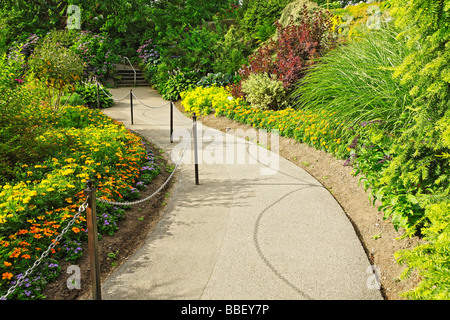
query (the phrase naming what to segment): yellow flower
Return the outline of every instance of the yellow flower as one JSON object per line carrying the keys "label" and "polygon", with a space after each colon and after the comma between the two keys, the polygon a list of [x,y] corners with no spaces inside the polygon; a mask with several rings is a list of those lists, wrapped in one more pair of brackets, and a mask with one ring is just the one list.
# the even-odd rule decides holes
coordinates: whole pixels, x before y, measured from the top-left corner
{"label": "yellow flower", "polygon": [[74,173],[72,172],[75,172],[71,169],[67,169],[62,172],[60,173],[64,176]]}

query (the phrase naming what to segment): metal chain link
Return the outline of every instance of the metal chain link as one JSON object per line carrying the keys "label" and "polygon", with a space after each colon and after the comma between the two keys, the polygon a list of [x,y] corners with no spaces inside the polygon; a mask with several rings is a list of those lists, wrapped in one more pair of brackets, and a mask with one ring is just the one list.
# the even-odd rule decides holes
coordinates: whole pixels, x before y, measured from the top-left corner
{"label": "metal chain link", "polygon": [[129,94],[129,92],[124,96],[121,98],[117,98],[119,99],[114,98],[104,91],[103,87],[98,81],[97,83],[99,87],[103,92],[106,96],[116,101],[119,101],[125,99]]}
{"label": "metal chain link", "polygon": [[39,266],[43,259],[47,257],[49,253],[59,242],[63,236],[69,229],[74,223],[76,219],[78,219],[82,212],[84,212],[88,206],[88,201],[89,197],[87,197],[85,202],[80,206],[77,213],[62,231],[54,240],[49,246],[46,251],[43,252],[39,259],[37,259],[34,263],[24,274],[16,283],[16,284],[8,289],[7,293],[0,298],[0,300],[6,300],[7,296],[14,292],[16,288],[22,285],[25,280],[34,270],[38,266]]}
{"label": "metal chain link", "polygon": [[154,109],[158,109],[168,106],[166,105],[170,105],[170,102],[167,103],[158,107],[154,107],[147,105],[140,100],[134,93],[135,92],[132,92],[133,96],[143,105],[149,108]]}
{"label": "metal chain link", "polygon": [[177,111],[175,111],[174,114],[176,115],[178,119],[184,123],[191,123],[191,121],[186,121],[186,120],[181,118]]}
{"label": "metal chain link", "polygon": [[144,202],[150,199],[160,192],[167,184],[170,180],[174,174],[181,162],[189,144],[190,140],[193,131],[191,129],[189,137],[189,141],[185,146],[181,156],[178,162],[169,176],[166,180],[154,193],[147,197],[133,202],[116,202],[99,198],[96,199],[99,201],[108,204],[112,205],[121,206],[129,206],[139,204]]}

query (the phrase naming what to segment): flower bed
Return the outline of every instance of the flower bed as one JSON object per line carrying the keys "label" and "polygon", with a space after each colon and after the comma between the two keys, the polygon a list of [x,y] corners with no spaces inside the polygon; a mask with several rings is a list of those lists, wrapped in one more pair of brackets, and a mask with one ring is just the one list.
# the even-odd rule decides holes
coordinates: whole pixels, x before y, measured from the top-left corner
{"label": "flower bed", "polygon": [[[109,200],[119,201],[139,198],[139,189],[148,184],[160,172],[153,159],[153,154],[149,153],[144,142],[118,122],[107,117],[97,110],[90,110],[84,107],[69,107],[64,108],[58,119],[44,132],[35,136],[35,143],[61,146],[53,153],[51,148],[43,161],[30,165],[26,163],[17,163],[15,170],[16,179],[0,186],[0,297],[4,294],[42,254],[60,233],[77,212],[79,207],[85,200],[83,193],[88,179],[93,180],[97,190],[97,197]],[[86,221],[82,213],[59,243],[38,268],[8,299],[40,299],[43,286],[59,274],[58,259],[64,259],[74,261],[82,255],[80,243],[87,240]],[[113,234],[117,229],[116,222],[122,218],[126,211],[98,202],[97,207],[99,235]]]}
{"label": "flower bed", "polygon": [[330,151],[338,156],[342,158],[348,156],[350,151],[347,147],[351,140],[350,132],[346,132],[342,123],[332,118],[333,114],[325,112],[317,113],[289,108],[281,110],[263,110],[251,107],[244,99],[232,97],[231,93],[229,88],[219,87],[206,88],[198,87],[195,89],[188,91],[182,93],[182,102],[186,112],[195,112],[200,115],[207,115],[214,111],[216,116],[224,116],[230,119],[251,125],[256,129],[275,130],[279,131],[280,135],[294,138],[298,141],[304,142],[319,149]]}

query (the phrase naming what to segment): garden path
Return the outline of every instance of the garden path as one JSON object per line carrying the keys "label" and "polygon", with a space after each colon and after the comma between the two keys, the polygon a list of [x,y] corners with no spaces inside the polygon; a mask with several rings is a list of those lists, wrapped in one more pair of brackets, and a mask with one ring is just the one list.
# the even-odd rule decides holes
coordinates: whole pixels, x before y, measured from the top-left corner
{"label": "garden path", "polygon": [[[354,299],[358,300],[382,299],[380,291],[376,288],[370,263],[351,223],[340,206],[329,192],[307,172],[276,154],[276,141],[272,141],[272,152],[261,146],[263,135],[257,145],[241,135],[223,132],[203,126],[198,122],[199,154],[199,185],[195,185],[193,157],[190,144],[178,169],[176,186],[162,219],[143,245],[102,284],[102,299],[160,299],[215,300]],[[146,107],[134,99],[133,125],[130,121],[130,97],[115,103],[114,107],[103,110],[106,114],[146,137],[169,154],[177,162],[192,129],[192,121],[174,107],[174,142],[170,144],[169,129],[170,106],[154,109],[147,106],[159,107],[167,104],[155,90],[143,87],[131,89]],[[131,88],[110,89],[115,98],[123,97]]]}

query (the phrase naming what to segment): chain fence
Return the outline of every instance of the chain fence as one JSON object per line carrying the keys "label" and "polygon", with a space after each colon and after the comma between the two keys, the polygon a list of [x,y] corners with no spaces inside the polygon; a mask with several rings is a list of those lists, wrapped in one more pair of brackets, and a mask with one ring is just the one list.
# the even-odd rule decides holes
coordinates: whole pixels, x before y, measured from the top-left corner
{"label": "chain fence", "polygon": [[191,123],[191,121],[187,121],[184,119],[182,119],[178,113],[179,112],[174,112],[174,113],[181,122],[186,123],[186,124]]}
{"label": "chain fence", "polygon": [[136,99],[139,102],[146,107],[153,109],[159,109],[167,106],[170,105],[171,102],[170,101],[167,103],[163,105],[156,107],[150,106],[141,101],[134,93],[133,91],[132,94]]}
{"label": "chain fence", "polygon": [[180,158],[169,176],[163,184],[153,193],[147,197],[131,202],[117,202],[104,199],[100,198],[96,199],[100,202],[112,205],[121,206],[130,206],[142,203],[149,200],[159,193],[167,184],[171,179],[175,173],[181,162],[187,149],[187,146],[190,144],[192,135],[192,131],[191,129],[189,138],[187,141],[186,145],[185,145]]}
{"label": "chain fence", "polygon": [[84,203],[79,207],[77,212],[62,231],[53,241],[49,246],[42,254],[34,263],[23,275],[14,285],[9,288],[5,295],[1,296],[0,300],[6,300],[8,296],[14,292],[18,287],[20,287],[27,277],[41,264],[42,260],[46,258],[51,250],[57,245],[61,239],[80,216],[87,208],[88,204],[89,197],[87,197]]}
{"label": "chain fence", "polygon": [[120,98],[112,98],[114,97],[105,92],[102,85],[97,82],[98,86],[106,96],[107,96],[115,101],[120,101],[126,98],[131,93],[129,92],[124,96]]}

